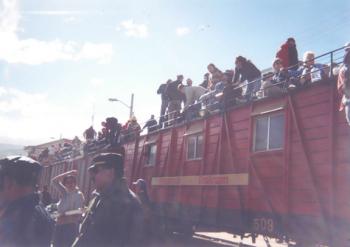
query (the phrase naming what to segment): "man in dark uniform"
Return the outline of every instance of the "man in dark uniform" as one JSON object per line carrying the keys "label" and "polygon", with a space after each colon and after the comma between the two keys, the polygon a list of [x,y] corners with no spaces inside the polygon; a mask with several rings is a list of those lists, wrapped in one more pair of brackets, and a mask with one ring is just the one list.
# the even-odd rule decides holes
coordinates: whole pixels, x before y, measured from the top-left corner
{"label": "man in dark uniform", "polygon": [[80,229],[78,237],[72,246],[138,246],[142,245],[144,224],[144,217],[141,205],[139,200],[132,191],[128,187],[124,175],[123,156],[113,153],[104,153],[98,155],[92,160],[92,164],[89,168],[91,178],[94,183],[96,188],[95,197],[90,203],[89,207]]}
{"label": "man in dark uniform", "polygon": [[42,166],[37,162],[27,157],[13,156],[0,160],[0,211],[3,213],[0,213],[0,246],[50,246],[53,226],[53,221],[43,207],[39,205],[39,195],[35,193],[35,189],[40,173]]}

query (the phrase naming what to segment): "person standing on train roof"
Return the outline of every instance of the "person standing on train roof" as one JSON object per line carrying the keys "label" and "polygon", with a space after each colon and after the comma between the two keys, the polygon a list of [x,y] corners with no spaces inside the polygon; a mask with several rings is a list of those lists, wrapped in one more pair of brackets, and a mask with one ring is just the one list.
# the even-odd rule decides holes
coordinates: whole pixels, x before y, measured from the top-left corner
{"label": "person standing on train roof", "polygon": [[296,47],[296,43],[294,38],[291,37],[287,39],[287,40],[280,48],[276,54],[276,58],[278,58],[282,60],[282,64],[284,68],[294,70],[298,69],[298,62],[299,64],[298,56],[298,52]]}
{"label": "person standing on train roof", "polygon": [[193,82],[192,79],[188,78],[187,80],[186,78],[186,86],[192,86]]}
{"label": "person standing on train roof", "polygon": [[170,125],[173,123],[173,119],[174,119],[179,115],[181,108],[182,101],[184,101],[184,98],[182,93],[178,91],[178,87],[182,82],[184,78],[183,75],[177,75],[177,80],[173,81],[167,86],[166,93],[169,99],[168,110],[168,125]]}
{"label": "person standing on train roof", "polygon": [[232,83],[235,87],[242,83],[246,81],[248,82],[247,89],[245,95],[246,99],[249,100],[253,98],[256,92],[260,89],[261,83],[261,73],[259,69],[249,60],[242,56],[237,56],[235,62],[235,69],[233,81]]}
{"label": "person standing on train roof", "polygon": [[160,116],[160,120],[159,121],[161,125],[165,120],[165,116],[166,110],[168,106],[169,100],[169,98],[166,92],[167,87],[171,82],[173,80],[169,79],[168,78],[167,82],[160,85],[156,93],[161,95],[161,105]]}
{"label": "person standing on train roof", "polygon": [[152,132],[158,129],[159,126],[158,125],[157,121],[156,121],[154,116],[153,113],[148,121],[147,119],[147,121],[143,127],[142,129],[143,131],[146,127],[148,132],[148,133]]}
{"label": "person standing on train roof", "polygon": [[134,193],[128,188],[126,179],[124,177],[124,162],[123,158],[120,154],[112,153],[101,153],[93,158],[91,166],[88,168],[91,179],[95,186],[95,196],[91,201],[80,228],[79,234],[73,245],[74,247],[83,246],[142,246],[144,237],[143,231],[144,229],[144,215],[140,201]]}
{"label": "person standing on train roof", "polygon": [[339,72],[337,85],[338,91],[342,96],[341,103],[339,109],[339,111],[345,110],[345,116],[348,124],[350,127],[350,49],[348,50],[347,50],[343,60],[343,64]]}
{"label": "person standing on train roof", "polygon": [[182,84],[181,83],[178,87],[178,89],[184,96],[185,100],[184,109],[186,110],[189,106],[193,105],[196,101],[198,101],[201,96],[207,92],[207,89],[204,88],[200,86],[185,86]]}
{"label": "person standing on train roof", "polygon": [[52,183],[57,190],[59,191],[60,195],[60,200],[57,205],[59,215],[57,219],[54,236],[54,246],[60,247],[61,246],[71,246],[76,237],[78,233],[78,228],[82,213],[81,209],[84,207],[84,197],[82,193],[77,186],[76,178],[77,174],[77,170],[72,170],[56,176],[52,179]]}
{"label": "person standing on train roof", "polygon": [[21,156],[12,156],[0,160],[0,246],[16,246],[14,247],[29,246],[42,247],[50,246],[54,223],[50,216],[39,202],[39,195],[35,193],[35,189],[38,182],[42,167],[40,163],[27,157]]}

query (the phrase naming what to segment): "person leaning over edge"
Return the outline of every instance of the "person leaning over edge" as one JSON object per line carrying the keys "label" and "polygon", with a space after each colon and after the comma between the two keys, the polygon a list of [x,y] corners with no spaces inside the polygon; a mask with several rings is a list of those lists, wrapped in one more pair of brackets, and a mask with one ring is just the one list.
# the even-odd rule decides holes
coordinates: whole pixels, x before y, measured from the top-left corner
{"label": "person leaning over edge", "polygon": [[53,227],[53,221],[43,207],[39,203],[39,195],[35,193],[35,188],[38,182],[40,173],[42,168],[41,164],[27,157],[19,156],[12,156],[0,160],[0,209],[2,212],[0,215],[0,246],[33,246],[37,247],[46,246],[50,246]]}
{"label": "person leaning over edge", "polygon": [[142,245],[144,224],[143,220],[144,218],[141,203],[135,194],[128,188],[124,174],[124,164],[122,155],[112,153],[102,153],[93,158],[92,163],[89,169],[91,179],[95,185],[96,189],[94,193],[96,195],[91,201],[80,228],[79,234],[73,245],[74,247],[81,246],[138,246]]}

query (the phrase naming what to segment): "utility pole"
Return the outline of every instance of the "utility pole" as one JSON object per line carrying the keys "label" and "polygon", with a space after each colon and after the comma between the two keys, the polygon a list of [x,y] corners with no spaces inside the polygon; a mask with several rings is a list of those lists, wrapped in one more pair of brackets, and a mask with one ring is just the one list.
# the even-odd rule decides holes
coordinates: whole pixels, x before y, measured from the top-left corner
{"label": "utility pole", "polygon": [[131,96],[130,111],[129,115],[129,119],[131,119],[131,118],[134,114],[133,110],[134,104],[134,95],[132,92]]}
{"label": "utility pole", "polygon": [[134,108],[134,95],[133,92],[131,95],[131,99],[130,106],[124,102],[116,98],[109,98],[108,100],[111,102],[119,102],[128,108],[129,108],[129,120],[134,114],[133,110]]}

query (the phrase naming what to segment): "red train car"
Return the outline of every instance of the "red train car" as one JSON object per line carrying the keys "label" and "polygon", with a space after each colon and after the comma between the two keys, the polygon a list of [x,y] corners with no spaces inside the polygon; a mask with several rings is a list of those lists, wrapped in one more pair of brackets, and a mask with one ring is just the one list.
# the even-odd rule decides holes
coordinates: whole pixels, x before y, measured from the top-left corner
{"label": "red train car", "polygon": [[350,212],[350,129],[345,120],[343,112],[338,112],[339,97],[337,96],[335,79],[330,79],[278,97],[269,98],[235,107],[224,112],[202,119],[140,137],[137,141],[125,144],[126,173],[130,182],[142,177],[148,182],[151,196],[156,208],[155,212],[167,224],[180,226],[182,230],[190,230],[192,226],[208,226],[238,234],[251,233],[253,237],[258,233],[282,239],[292,239],[300,243],[322,243],[334,246],[349,246]]}
{"label": "red train car", "polygon": [[[336,89],[336,78],[328,79],[276,97],[270,97],[236,106],[204,118],[159,130],[124,144],[125,152],[125,173],[130,184],[138,178],[143,178],[147,181],[151,199],[154,204],[154,212],[162,226],[191,234],[193,227],[211,227],[214,231],[223,230],[244,236],[249,233],[253,238],[259,234],[312,246],[316,244],[326,244],[332,246],[349,246],[350,232],[350,129],[345,120],[344,113],[338,111],[339,99]],[[72,168],[79,170],[79,184],[88,198],[91,190],[87,174],[87,168],[91,159],[89,155],[68,162],[64,162],[45,168],[42,184],[49,184],[50,179],[57,174]]]}

